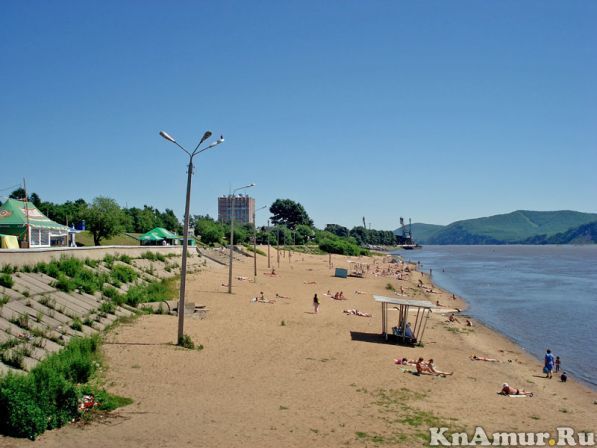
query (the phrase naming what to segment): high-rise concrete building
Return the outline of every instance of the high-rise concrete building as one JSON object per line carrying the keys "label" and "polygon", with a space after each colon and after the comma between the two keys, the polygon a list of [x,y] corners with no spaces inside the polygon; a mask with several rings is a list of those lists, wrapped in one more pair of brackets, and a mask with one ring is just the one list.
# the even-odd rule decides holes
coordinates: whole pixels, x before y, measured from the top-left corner
{"label": "high-rise concrete building", "polygon": [[[234,197],[234,222],[244,224],[249,223],[253,223],[253,217],[255,210],[255,199],[243,194]],[[229,223],[231,220],[232,206],[232,194],[218,198],[218,221],[225,223]]]}

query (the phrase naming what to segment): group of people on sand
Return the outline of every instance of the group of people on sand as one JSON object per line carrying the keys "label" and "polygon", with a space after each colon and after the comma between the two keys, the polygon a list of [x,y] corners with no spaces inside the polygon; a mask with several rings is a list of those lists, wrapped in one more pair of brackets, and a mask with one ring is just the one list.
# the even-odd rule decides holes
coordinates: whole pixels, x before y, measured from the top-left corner
{"label": "group of people on sand", "polygon": [[[553,372],[558,373],[560,372],[561,365],[561,361],[559,356],[554,357],[550,349],[547,349],[544,358],[544,367],[542,372],[546,374],[546,378],[551,379],[553,376]],[[567,382],[567,373],[564,371],[560,376],[560,380],[563,382]]]}
{"label": "group of people on sand", "polygon": [[445,377],[453,374],[453,372],[444,372],[437,369],[432,358],[427,361],[425,361],[423,357],[419,357],[415,364],[416,370],[416,374],[421,375],[425,375],[440,376]]}

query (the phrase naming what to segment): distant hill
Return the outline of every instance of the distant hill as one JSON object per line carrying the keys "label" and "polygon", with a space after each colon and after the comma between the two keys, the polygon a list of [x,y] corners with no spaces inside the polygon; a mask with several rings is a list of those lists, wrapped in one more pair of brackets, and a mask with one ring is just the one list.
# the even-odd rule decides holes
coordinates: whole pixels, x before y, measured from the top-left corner
{"label": "distant hill", "polygon": [[481,218],[458,221],[446,226],[437,226],[426,224],[412,224],[413,236],[416,241],[422,244],[436,244],[440,245],[455,244],[471,245],[476,244],[550,244],[591,243],[596,241],[595,230],[597,219],[597,214],[572,211],[561,211],[545,212],[520,210],[510,213]]}
{"label": "distant hill", "polygon": [[[446,226],[439,225],[420,223],[412,223],[412,232],[413,238],[417,243],[422,244],[427,244],[429,238],[440,230]],[[402,235],[402,228],[398,228],[393,232],[397,235]]]}
{"label": "distant hill", "polygon": [[597,244],[597,221],[591,223],[582,225],[571,229],[565,232],[556,234],[550,237],[543,235],[534,236],[522,242],[524,244]]}

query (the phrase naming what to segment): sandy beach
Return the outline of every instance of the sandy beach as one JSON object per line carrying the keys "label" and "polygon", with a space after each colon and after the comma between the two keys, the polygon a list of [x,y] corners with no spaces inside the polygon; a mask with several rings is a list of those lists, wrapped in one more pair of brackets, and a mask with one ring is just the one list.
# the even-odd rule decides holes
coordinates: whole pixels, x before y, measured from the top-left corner
{"label": "sandy beach", "polygon": [[[488,432],[537,431],[554,433],[556,427],[568,426],[580,431],[595,431],[597,393],[572,380],[545,379],[539,362],[507,339],[474,321],[472,329],[461,323],[449,323],[441,308],[464,308],[466,304],[433,287],[432,294],[424,290],[432,286],[427,276],[414,271],[401,280],[368,274],[365,278],[334,278],[326,256],[295,254],[282,257],[278,268],[274,249],[271,260],[277,274],[268,276],[267,257],[258,256],[258,276],[253,283],[253,258],[244,258],[234,263],[233,295],[227,294],[227,266],[214,266],[188,277],[187,300],[208,307],[206,319],[187,318],[185,330],[204,350],[190,351],[174,346],[178,318],[164,315],[144,316],[109,333],[103,348],[106,360],[105,384],[110,391],[134,399],[134,404],[115,411],[108,419],[85,425],[77,424],[43,434],[35,442],[0,437],[0,446],[84,447],[256,447],[355,446],[426,446],[423,437],[431,426],[446,426],[471,433],[480,425]],[[402,286],[407,296],[445,305],[432,313],[424,335],[424,346],[411,348],[352,338],[353,332],[380,334],[381,326],[380,305],[373,300],[373,294],[399,297],[385,287],[390,282],[397,291]],[[394,365],[394,358],[412,358],[434,358],[438,368],[455,373],[447,377],[412,375],[413,368]],[[511,398],[497,395],[503,382],[535,393],[532,398]],[[348,256],[332,256],[333,267],[348,267]],[[343,309],[355,309],[372,314],[372,318],[344,314]],[[322,302],[318,315],[313,312],[312,298],[316,292]],[[324,294],[342,290],[347,300],[337,301]],[[382,267],[383,256],[359,261]],[[499,362],[472,361],[470,355],[496,358]],[[251,302],[262,293],[275,303]],[[421,278],[424,288],[416,286]]]}

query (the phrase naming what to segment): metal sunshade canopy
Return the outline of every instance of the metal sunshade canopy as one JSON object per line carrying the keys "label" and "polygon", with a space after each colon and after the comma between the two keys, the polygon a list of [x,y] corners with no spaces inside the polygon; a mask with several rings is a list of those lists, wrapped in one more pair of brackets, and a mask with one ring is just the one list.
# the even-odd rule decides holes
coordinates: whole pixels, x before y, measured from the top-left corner
{"label": "metal sunshade canopy", "polygon": [[[374,295],[374,300],[381,303],[382,307],[382,333],[387,341],[392,335],[392,339],[397,338],[400,342],[415,343],[421,343],[423,335],[431,309],[436,308],[430,301],[424,300],[419,300],[407,298],[392,298]],[[397,336],[392,333],[388,334],[387,329],[388,307],[390,305],[396,307],[398,312],[398,322],[397,326],[402,336]],[[410,326],[415,339],[405,336],[406,325],[408,321],[408,314],[411,307],[416,308],[417,312],[414,324]]]}

